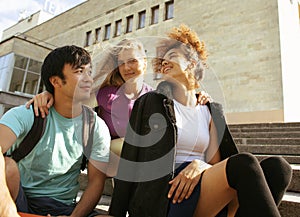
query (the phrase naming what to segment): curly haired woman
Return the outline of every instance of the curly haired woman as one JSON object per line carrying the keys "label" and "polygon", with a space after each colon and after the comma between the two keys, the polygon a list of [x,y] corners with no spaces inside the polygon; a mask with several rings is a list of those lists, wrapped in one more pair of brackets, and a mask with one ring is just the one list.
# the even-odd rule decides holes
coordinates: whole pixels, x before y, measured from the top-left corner
{"label": "curly haired woman", "polygon": [[198,80],[202,79],[206,64],[207,54],[204,42],[200,41],[196,33],[182,24],[179,28],[172,29],[167,38],[163,40],[157,47],[158,58],[154,65],[157,71],[162,74],[163,80],[158,86],[157,90],[145,94],[136,100],[130,118],[130,125],[127,130],[121,155],[121,159],[110,209],[110,214],[116,217],[125,217],[128,211],[129,217],[161,217],[165,216],[172,217],[206,217],[210,216],[279,217],[278,206],[291,179],[291,167],[282,157],[271,157],[258,161],[256,157],[249,153],[239,153],[230,134],[219,104],[211,103],[200,105],[196,103],[196,90],[199,86]]}

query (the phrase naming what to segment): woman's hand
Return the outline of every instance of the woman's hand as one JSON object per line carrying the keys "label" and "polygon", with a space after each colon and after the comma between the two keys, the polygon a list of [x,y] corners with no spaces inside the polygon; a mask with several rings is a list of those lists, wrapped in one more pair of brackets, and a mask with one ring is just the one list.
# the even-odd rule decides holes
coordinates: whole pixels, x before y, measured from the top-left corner
{"label": "woman's hand", "polygon": [[209,102],[212,102],[213,101],[210,95],[204,91],[201,91],[198,93],[197,104],[204,105]]}
{"label": "woman's hand", "polygon": [[30,100],[26,103],[26,109],[27,107],[28,109],[33,102],[34,111],[36,116],[39,116],[39,109],[42,117],[43,118],[45,118],[46,114],[47,116],[49,112],[49,108],[53,105],[54,101],[53,95],[50,93],[46,91],[43,92],[35,96]]}
{"label": "woman's hand", "polygon": [[179,203],[183,201],[183,199],[188,199],[192,193],[195,187],[198,183],[200,178],[201,173],[206,169],[212,166],[200,160],[194,160],[185,168],[172,180],[168,183],[172,186],[171,187],[169,191],[168,196],[169,200],[174,194],[172,201],[174,203]]}

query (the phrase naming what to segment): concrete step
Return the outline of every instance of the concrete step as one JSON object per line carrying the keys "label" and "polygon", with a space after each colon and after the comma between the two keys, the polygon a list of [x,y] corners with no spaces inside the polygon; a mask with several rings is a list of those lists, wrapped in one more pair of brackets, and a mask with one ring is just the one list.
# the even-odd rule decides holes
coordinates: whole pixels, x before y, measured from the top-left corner
{"label": "concrete step", "polygon": [[261,132],[257,131],[258,132],[231,132],[231,133],[234,138],[290,138],[299,139],[300,137],[300,131],[284,131],[284,132],[264,131]]}
{"label": "concrete step", "polygon": [[282,217],[300,217],[300,123],[259,123],[257,124],[243,124],[229,125],[229,128],[240,152],[249,152],[254,154],[260,160],[270,156],[282,156],[290,163],[293,169],[293,176],[287,192],[284,196],[283,200],[279,207]]}
{"label": "concrete step", "polygon": [[282,217],[299,217],[300,215],[300,193],[288,192],[284,195],[282,202],[279,206],[279,210],[281,214]]}
{"label": "concrete step", "polygon": [[291,166],[293,170],[292,179],[290,184],[288,188],[288,191],[293,192],[295,192],[300,193],[300,164],[291,164]]}
{"label": "concrete step", "polygon": [[[106,195],[102,195],[102,196],[99,201],[96,207],[96,208],[99,213],[99,214],[104,215],[108,215],[108,212],[111,201],[111,196]],[[79,192],[77,196],[76,201],[79,201],[83,193],[83,190],[79,191]]]}
{"label": "concrete step", "polygon": [[289,123],[259,123],[241,124],[229,124],[229,128],[231,129],[238,128],[240,129],[245,128],[300,128],[300,123],[298,122],[293,122]]}
{"label": "concrete step", "polygon": [[267,157],[274,156],[280,156],[284,158],[284,159],[291,164],[300,164],[300,156],[296,155],[281,155],[283,154],[279,155],[263,154],[255,154],[255,155],[259,160],[263,159]]}
{"label": "concrete step", "polygon": [[269,145],[300,145],[300,138],[235,138],[233,137],[236,144],[252,144]]}
{"label": "concrete step", "polygon": [[255,154],[266,154],[283,155],[287,155],[300,156],[300,145],[271,145],[251,144],[237,144],[238,150],[241,152],[249,152]]}
{"label": "concrete step", "polygon": [[245,127],[240,128],[236,127],[230,127],[230,132],[234,133],[235,132],[300,132],[300,127],[294,127],[296,128],[290,127],[253,127],[249,128]]}

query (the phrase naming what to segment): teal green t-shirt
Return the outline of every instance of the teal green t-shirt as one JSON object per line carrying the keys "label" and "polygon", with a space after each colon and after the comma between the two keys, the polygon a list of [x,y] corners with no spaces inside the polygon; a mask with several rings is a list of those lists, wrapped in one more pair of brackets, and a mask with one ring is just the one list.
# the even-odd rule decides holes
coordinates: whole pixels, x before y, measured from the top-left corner
{"label": "teal green t-shirt", "polygon": [[[27,197],[41,197],[45,196],[50,197],[66,204],[71,204],[78,193],[79,187],[78,178],[83,155],[82,140],[82,115],[72,119],[66,118],[57,113],[53,107],[51,107],[47,119],[46,129],[41,139],[30,153],[18,163],[21,176],[21,182]],[[34,118],[32,108],[26,109],[24,105],[11,109],[2,116],[0,123],[10,128],[16,135],[18,139],[8,153],[14,150],[21,142],[32,127]],[[100,119],[94,112],[95,122],[95,127],[92,150],[90,157],[95,160],[108,163],[109,157],[110,137],[108,128],[102,119]]]}

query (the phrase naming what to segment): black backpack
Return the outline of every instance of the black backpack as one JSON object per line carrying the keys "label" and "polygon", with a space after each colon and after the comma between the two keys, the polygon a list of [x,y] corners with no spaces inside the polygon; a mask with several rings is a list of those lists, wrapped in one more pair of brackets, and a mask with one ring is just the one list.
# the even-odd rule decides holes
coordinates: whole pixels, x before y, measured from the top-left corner
{"label": "black backpack", "polygon": [[[46,126],[47,118],[43,118],[39,115],[38,117],[34,115],[34,122],[32,127],[28,133],[18,147],[12,152],[11,157],[17,162],[19,161],[29,154],[38,142],[43,135]],[[83,123],[82,131],[83,152],[84,154],[81,166],[81,170],[85,170],[87,162],[90,156],[93,142],[93,136],[95,124],[94,114],[93,110],[89,107],[83,105],[82,115]]]}

